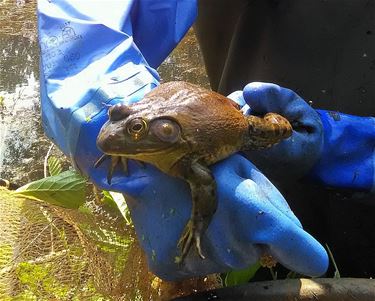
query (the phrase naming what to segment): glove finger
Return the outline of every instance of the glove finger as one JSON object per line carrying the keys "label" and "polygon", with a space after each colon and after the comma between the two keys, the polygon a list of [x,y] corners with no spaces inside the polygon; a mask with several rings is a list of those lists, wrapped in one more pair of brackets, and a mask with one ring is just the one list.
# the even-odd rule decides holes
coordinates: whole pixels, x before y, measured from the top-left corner
{"label": "glove finger", "polygon": [[288,221],[283,221],[284,229],[280,228],[273,236],[271,241],[268,243],[270,254],[276,258],[283,266],[302,274],[312,276],[321,276],[326,272],[329,262],[328,256],[322,245],[308,233],[301,228],[296,226]]}
{"label": "glove finger", "polygon": [[[266,197],[257,198],[263,190],[258,186],[251,185],[250,180],[246,180],[237,186],[237,196],[241,203],[248,202],[248,205],[243,207],[241,211],[237,213],[238,220],[246,221],[246,223],[242,228],[247,229],[247,233],[242,236],[248,235],[248,239],[254,244],[265,246],[266,253],[270,253],[279,262],[286,267],[301,274],[312,276],[319,276],[325,273],[328,266],[328,256],[321,244],[288,217],[273,206],[270,199],[275,197],[268,194]],[[248,196],[255,196],[250,201]]]}
{"label": "glove finger", "polygon": [[246,102],[251,108],[252,112],[259,114],[264,114],[268,112],[272,112],[279,113],[283,115],[286,106],[293,98],[298,97],[294,92],[288,89],[284,88],[272,83],[253,82],[246,85],[243,91],[243,95]]}
{"label": "glove finger", "polygon": [[243,91],[239,90],[237,90],[228,95],[227,98],[228,98],[234,101],[241,107],[242,107],[247,104],[246,103],[243,97]]}

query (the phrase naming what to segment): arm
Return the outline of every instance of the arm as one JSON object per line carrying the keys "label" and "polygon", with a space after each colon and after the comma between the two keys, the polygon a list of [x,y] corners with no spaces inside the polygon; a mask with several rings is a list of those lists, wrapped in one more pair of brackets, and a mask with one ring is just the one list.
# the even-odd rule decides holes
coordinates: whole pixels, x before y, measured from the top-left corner
{"label": "arm", "polygon": [[253,112],[260,114],[268,112],[277,112],[289,119],[294,128],[292,137],[264,152],[252,152],[247,155],[269,176],[275,178],[280,177],[272,167],[276,164],[281,167],[282,172],[298,178],[305,177],[327,186],[366,191],[374,191],[375,177],[375,119],[371,117],[361,117],[322,110],[314,110],[299,96],[292,91],[273,84],[263,83],[251,83],[244,88],[243,97],[250,106]]}

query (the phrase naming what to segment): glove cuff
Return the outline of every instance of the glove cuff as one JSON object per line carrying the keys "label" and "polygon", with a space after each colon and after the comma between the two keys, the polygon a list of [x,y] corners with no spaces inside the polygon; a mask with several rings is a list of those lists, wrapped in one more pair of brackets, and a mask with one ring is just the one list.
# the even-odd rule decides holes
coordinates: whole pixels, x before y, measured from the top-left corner
{"label": "glove cuff", "polygon": [[375,118],[369,117],[359,117],[331,111],[317,110],[322,122],[324,135],[323,147],[320,159],[309,172],[307,177],[327,186],[370,191],[374,191],[375,167],[375,151]]}

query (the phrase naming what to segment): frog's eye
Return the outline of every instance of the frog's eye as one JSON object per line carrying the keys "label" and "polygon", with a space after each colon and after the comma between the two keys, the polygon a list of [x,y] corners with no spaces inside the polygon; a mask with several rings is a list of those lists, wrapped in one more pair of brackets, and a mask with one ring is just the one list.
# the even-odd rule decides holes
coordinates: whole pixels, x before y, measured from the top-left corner
{"label": "frog's eye", "polygon": [[147,129],[147,125],[146,121],[141,118],[135,118],[130,121],[127,126],[127,132],[135,138],[139,138]]}
{"label": "frog's eye", "polygon": [[129,107],[125,105],[121,104],[116,104],[118,105],[111,106],[108,111],[109,119],[111,121],[118,121],[127,118],[131,113],[131,111]]}
{"label": "frog's eye", "polygon": [[180,127],[176,123],[171,120],[164,119],[155,120],[152,124],[151,130],[153,134],[157,136],[160,140],[173,143],[177,141],[179,139],[180,135]]}

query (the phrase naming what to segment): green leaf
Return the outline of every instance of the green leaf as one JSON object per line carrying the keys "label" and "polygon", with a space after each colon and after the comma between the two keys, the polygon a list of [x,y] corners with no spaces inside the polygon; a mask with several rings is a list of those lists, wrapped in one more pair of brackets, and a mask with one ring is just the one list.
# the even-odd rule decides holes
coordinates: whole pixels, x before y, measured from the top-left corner
{"label": "green leaf", "polygon": [[249,267],[241,270],[235,270],[227,273],[225,279],[225,286],[233,286],[241,284],[248,283],[254,276],[258,270],[261,266],[259,262],[258,262]]}
{"label": "green leaf", "polygon": [[117,192],[107,191],[103,190],[102,192],[104,197],[102,200],[104,204],[108,205],[114,209],[116,207],[116,211],[120,213],[125,220],[127,224],[127,225],[131,225],[132,223],[128,206],[127,205],[123,194]]}
{"label": "green leaf", "polygon": [[48,164],[49,174],[52,176],[56,176],[62,172],[62,166],[61,162],[58,158],[54,156],[50,156],[48,159]]}
{"label": "green leaf", "polygon": [[103,196],[102,200],[101,198],[102,203],[112,209],[114,209],[118,210],[118,208],[116,202],[115,202],[113,197],[109,191],[107,191],[103,190],[102,192]]}
{"label": "green leaf", "polygon": [[14,192],[14,194],[36,200],[44,201],[48,203],[66,208],[71,208],[71,209],[80,207],[85,201],[85,191],[86,179],[74,171],[65,171],[56,176],[47,177],[27,184],[21,187]]}

